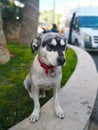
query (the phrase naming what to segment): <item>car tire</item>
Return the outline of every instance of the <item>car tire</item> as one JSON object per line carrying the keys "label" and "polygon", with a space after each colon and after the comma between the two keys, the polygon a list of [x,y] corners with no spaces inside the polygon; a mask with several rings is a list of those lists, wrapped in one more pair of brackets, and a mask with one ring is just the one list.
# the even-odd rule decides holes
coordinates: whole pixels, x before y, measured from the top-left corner
{"label": "car tire", "polygon": [[80,46],[80,45],[77,39],[75,39],[74,44],[74,45],[79,46]]}

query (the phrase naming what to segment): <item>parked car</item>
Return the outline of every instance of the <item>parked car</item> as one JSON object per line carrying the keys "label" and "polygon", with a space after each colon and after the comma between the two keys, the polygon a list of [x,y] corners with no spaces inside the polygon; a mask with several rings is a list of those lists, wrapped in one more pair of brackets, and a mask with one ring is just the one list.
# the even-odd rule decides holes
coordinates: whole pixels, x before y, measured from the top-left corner
{"label": "parked car", "polygon": [[50,23],[43,21],[41,22],[39,22],[38,29],[38,33],[39,33],[43,30],[47,32],[51,30],[52,26]]}
{"label": "parked car", "polygon": [[87,50],[98,50],[98,8],[96,7],[78,7],[78,8],[71,10],[66,19],[66,21],[64,31],[64,35],[65,37],[68,41],[68,43],[76,45],[86,49]]}

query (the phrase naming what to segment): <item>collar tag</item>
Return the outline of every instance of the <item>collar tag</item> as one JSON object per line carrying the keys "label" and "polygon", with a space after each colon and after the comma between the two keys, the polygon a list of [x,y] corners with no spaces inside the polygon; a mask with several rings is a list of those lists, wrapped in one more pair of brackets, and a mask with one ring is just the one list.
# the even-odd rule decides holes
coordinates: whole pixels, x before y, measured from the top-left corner
{"label": "collar tag", "polygon": [[57,76],[56,75],[56,72],[53,70],[50,71],[50,76],[53,77]]}

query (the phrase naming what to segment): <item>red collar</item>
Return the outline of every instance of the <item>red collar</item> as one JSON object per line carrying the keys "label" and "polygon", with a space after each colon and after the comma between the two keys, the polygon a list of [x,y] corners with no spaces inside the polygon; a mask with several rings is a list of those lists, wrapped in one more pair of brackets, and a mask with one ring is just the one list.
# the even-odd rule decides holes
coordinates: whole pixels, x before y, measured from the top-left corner
{"label": "red collar", "polygon": [[42,62],[40,56],[38,54],[38,60],[40,64],[40,66],[44,69],[47,76],[48,76],[48,74],[49,70],[53,70],[54,66],[49,66]]}

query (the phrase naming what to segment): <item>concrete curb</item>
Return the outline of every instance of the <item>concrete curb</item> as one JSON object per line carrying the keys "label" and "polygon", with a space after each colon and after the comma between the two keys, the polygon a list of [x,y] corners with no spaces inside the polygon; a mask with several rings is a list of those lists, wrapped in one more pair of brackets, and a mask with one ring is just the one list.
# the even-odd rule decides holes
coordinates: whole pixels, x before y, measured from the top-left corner
{"label": "concrete curb", "polygon": [[95,65],[90,55],[82,49],[79,48],[74,46],[68,46],[71,48],[75,51],[78,59],[78,63],[75,70],[71,76],[69,80],[66,84],[61,90],[61,104],[63,108],[65,113],[65,117],[63,120],[56,117],[54,113],[53,100],[53,98],[50,99],[41,109],[41,113],[39,121],[33,124],[30,124],[28,120],[28,118],[24,120],[18,124],[9,129],[10,130],[86,130],[88,129],[87,124],[91,115],[93,108],[97,92],[98,81],[97,72]]}

